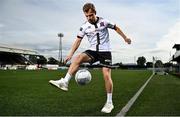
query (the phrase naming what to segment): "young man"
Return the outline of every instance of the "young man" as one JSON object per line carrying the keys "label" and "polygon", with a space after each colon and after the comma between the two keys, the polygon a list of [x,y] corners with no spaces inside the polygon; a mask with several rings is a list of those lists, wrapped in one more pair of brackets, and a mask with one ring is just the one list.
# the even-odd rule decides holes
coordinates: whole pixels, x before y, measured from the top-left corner
{"label": "young man", "polygon": [[80,28],[79,32],[75,41],[70,51],[65,60],[65,62],[69,61],[72,57],[75,52],[78,48],[84,36],[86,35],[90,44],[90,48],[79,55],[76,56],[69,68],[67,73],[65,77],[58,80],[50,80],[49,82],[59,88],[65,91],[68,91],[68,84],[71,78],[76,72],[78,69],[80,64],[84,62],[88,62],[93,63],[99,61],[102,66],[102,71],[105,83],[105,87],[107,94],[107,100],[104,106],[101,111],[102,112],[106,113],[110,113],[114,107],[113,104],[112,99],[113,87],[113,83],[111,77],[111,67],[112,61],[111,54],[108,28],[113,29],[121,36],[122,36],[125,41],[129,44],[131,43],[131,40],[128,38],[126,36],[121,30],[120,28],[113,23],[107,20],[100,17],[96,16],[96,11],[94,5],[91,3],[86,3],[83,7],[83,11],[87,19],[87,23],[86,21]]}

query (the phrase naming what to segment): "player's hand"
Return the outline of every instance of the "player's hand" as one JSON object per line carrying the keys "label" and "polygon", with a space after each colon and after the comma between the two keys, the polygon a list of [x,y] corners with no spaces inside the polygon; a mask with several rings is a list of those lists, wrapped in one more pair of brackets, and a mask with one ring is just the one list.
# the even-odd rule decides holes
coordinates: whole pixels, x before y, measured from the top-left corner
{"label": "player's hand", "polygon": [[65,64],[69,61],[71,60],[72,56],[73,55],[70,55],[66,56],[66,57],[64,61],[64,65]]}
{"label": "player's hand", "polygon": [[129,44],[131,44],[131,39],[130,38],[126,38],[125,41],[126,42]]}

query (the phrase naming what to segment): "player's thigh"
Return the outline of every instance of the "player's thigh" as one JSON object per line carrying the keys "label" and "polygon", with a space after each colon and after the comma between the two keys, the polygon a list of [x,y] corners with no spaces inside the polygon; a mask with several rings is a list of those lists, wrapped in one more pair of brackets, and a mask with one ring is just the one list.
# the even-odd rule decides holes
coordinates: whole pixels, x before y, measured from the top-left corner
{"label": "player's thigh", "polygon": [[102,70],[103,76],[107,78],[111,78],[111,69],[106,67],[102,67]]}
{"label": "player's thigh", "polygon": [[82,63],[85,62],[90,62],[91,60],[91,59],[87,54],[83,53],[80,54],[75,57],[74,62]]}

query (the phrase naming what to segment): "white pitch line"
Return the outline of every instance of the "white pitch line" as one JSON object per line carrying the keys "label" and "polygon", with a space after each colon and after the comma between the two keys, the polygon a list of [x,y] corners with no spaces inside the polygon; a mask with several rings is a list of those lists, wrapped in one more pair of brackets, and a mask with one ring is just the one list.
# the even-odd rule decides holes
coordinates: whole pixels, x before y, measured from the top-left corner
{"label": "white pitch line", "polygon": [[116,116],[119,116],[124,117],[131,107],[141,93],[144,89],[148,83],[152,78],[154,74],[154,72],[145,83],[138,91],[128,102]]}

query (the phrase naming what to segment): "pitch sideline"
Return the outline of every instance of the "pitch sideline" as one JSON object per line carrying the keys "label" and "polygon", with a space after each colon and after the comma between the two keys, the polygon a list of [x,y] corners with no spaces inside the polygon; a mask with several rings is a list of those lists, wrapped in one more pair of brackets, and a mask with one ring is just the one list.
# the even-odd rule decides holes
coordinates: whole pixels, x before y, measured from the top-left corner
{"label": "pitch sideline", "polygon": [[152,78],[154,75],[154,73],[152,73],[152,74],[144,84],[138,91],[128,102],[121,110],[116,116],[121,116],[122,117],[126,115],[126,114],[129,110],[133,104],[139,96],[149,82]]}

